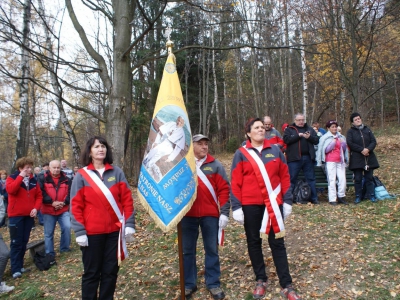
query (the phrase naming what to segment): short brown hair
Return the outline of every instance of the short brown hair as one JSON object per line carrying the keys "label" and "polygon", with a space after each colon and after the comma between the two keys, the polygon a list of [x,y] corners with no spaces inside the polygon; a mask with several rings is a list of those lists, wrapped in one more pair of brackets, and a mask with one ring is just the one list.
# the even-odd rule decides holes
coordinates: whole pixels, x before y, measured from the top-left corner
{"label": "short brown hair", "polygon": [[0,175],[4,175],[3,174],[7,176],[8,175],[6,170],[0,170]]}
{"label": "short brown hair", "polygon": [[29,157],[21,157],[23,158],[19,158],[16,162],[16,165],[15,165],[17,169],[22,168],[27,165],[29,165],[33,166],[34,162],[34,160]]}
{"label": "short brown hair", "polygon": [[251,129],[254,123],[258,121],[261,121],[259,122],[263,123],[263,120],[260,118],[251,118],[246,122],[245,127],[245,131],[246,137],[251,143],[251,140],[249,136],[246,134],[251,132]]}

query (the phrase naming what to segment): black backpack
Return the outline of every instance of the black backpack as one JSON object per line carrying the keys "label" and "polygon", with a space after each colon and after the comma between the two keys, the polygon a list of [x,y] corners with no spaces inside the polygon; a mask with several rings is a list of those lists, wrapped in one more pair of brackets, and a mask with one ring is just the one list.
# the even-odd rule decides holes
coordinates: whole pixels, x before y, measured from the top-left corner
{"label": "black backpack", "polygon": [[47,254],[43,251],[38,251],[40,252],[36,252],[34,256],[34,262],[37,268],[41,271],[45,271],[49,269],[53,266],[56,265],[55,257],[53,255],[49,254]]}
{"label": "black backpack", "polygon": [[305,180],[301,179],[299,179],[296,184],[293,193],[293,201],[297,203],[302,202],[308,202],[311,198],[311,189],[307,182]]}

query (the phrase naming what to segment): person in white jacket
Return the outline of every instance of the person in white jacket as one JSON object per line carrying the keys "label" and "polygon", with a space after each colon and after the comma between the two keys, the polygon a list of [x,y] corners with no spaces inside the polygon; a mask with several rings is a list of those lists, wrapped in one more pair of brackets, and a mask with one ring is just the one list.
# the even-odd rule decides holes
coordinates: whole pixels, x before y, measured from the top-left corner
{"label": "person in white jacket", "polygon": [[[328,195],[330,205],[344,204],[348,204],[345,199],[346,183],[346,166],[348,163],[348,151],[346,142],[346,138],[337,131],[338,125],[337,121],[333,120],[327,121],[326,128],[329,130],[320,139],[316,158],[317,162],[317,166],[321,166],[325,162],[325,166],[328,184]],[[336,190],[336,180],[339,182]]]}

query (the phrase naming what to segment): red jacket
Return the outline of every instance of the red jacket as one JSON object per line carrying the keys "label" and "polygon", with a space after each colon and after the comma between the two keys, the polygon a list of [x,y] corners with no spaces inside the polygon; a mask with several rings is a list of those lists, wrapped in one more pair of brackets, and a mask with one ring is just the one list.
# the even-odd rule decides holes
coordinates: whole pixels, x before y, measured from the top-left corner
{"label": "red jacket", "polygon": [[[221,163],[208,154],[206,159],[203,163],[200,168],[208,179],[213,187],[221,209],[221,213],[229,217],[230,206],[229,193],[229,183],[227,179],[226,173]],[[193,205],[186,216],[191,217],[202,217],[207,216],[220,217],[220,212],[218,206],[205,184],[198,178],[197,197]]]}
{"label": "red jacket", "polygon": [[6,179],[6,189],[8,193],[8,208],[7,212],[9,217],[25,216],[29,216],[31,212],[35,207],[38,212],[42,202],[42,194],[38,183],[35,177],[31,173],[29,180],[29,185],[28,189],[23,181],[23,177],[19,176],[20,172],[19,170],[11,175]]}
{"label": "red jacket", "polygon": [[[231,171],[232,209],[233,211],[244,205],[265,205],[259,184],[253,168],[251,164],[240,150],[237,150],[234,156]],[[290,177],[284,156],[277,146],[271,145],[268,140],[264,140],[263,148],[260,154],[257,149],[252,147],[250,142],[247,140],[246,147],[255,152],[260,156],[269,176],[272,187],[274,189],[281,183],[281,192],[277,198],[278,204],[281,205],[285,202],[292,205],[292,194],[290,188]]]}
{"label": "red jacket", "polygon": [[[78,171],[72,182],[71,193],[71,226],[77,236],[85,235],[104,234],[114,232],[119,230],[119,221],[114,211],[108,202],[99,199],[98,195],[94,190],[82,176]],[[108,164],[105,165],[105,170],[102,177],[95,169],[93,165],[89,163],[88,169],[94,172],[103,182],[112,194],[121,212],[125,215],[126,226],[134,228],[134,211],[132,194],[127,181],[123,172],[119,167]]]}
{"label": "red jacket", "polygon": [[[59,215],[69,210],[71,181],[61,170],[60,175],[56,186],[50,171],[46,171],[43,175],[39,177],[39,182],[43,197],[41,212],[44,214],[55,215]],[[64,207],[56,211],[52,205],[54,201],[64,202]]]}

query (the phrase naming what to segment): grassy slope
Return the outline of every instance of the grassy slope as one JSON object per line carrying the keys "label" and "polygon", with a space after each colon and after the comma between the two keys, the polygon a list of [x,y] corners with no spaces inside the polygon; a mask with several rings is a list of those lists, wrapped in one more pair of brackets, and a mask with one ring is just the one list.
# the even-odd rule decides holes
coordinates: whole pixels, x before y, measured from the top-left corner
{"label": "grassy slope", "polygon": [[[288,235],[286,240],[292,276],[296,287],[304,299],[400,299],[400,202],[396,200],[379,201],[376,205],[365,201],[358,205],[330,207],[327,203],[326,194],[320,197],[322,204],[318,206],[294,206],[292,217],[287,222]],[[175,232],[163,233],[155,227],[148,215],[144,212],[140,204],[136,202],[138,227],[135,243],[129,246],[130,256],[120,269],[115,299],[177,299],[179,292],[179,282],[177,244],[177,236]],[[57,257],[58,266],[46,272],[39,272],[27,254],[26,265],[34,270],[19,280],[11,280],[9,268],[7,268],[4,280],[17,286],[14,292],[0,299],[80,299],[80,277],[82,270],[79,247],[73,242],[72,246],[73,252]],[[226,244],[221,253],[222,283],[228,299],[251,299],[254,278],[247,252],[243,228],[231,221],[226,231]],[[400,136],[392,136],[378,139],[379,145],[377,152],[381,167],[376,173],[387,186],[390,192],[400,194],[400,152]],[[264,250],[270,283],[266,299],[279,299],[279,285],[268,246]],[[200,237],[198,248],[199,290],[192,299],[211,299],[204,286],[203,251]],[[232,155],[217,155],[229,171]],[[30,238],[34,239],[43,237],[42,227],[37,227]],[[6,241],[9,241],[7,229],[0,229]],[[353,200],[354,195],[353,191],[348,191],[348,200]]]}

